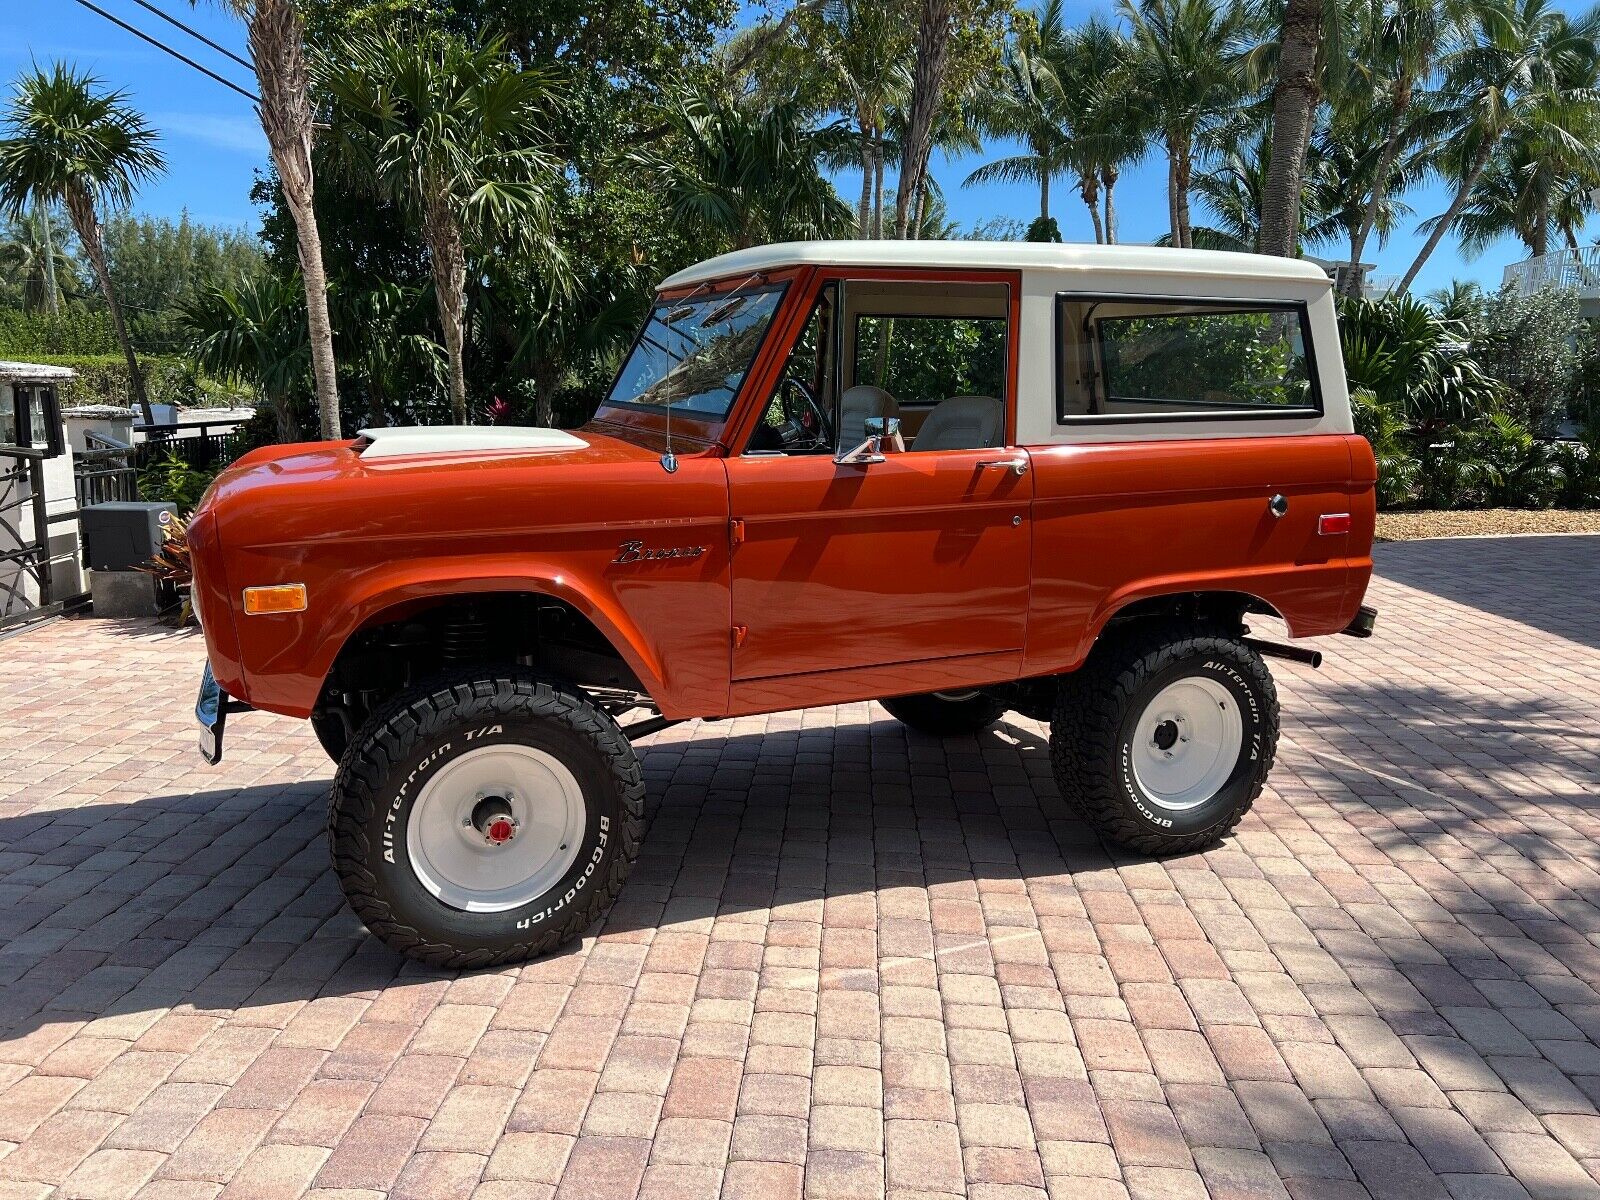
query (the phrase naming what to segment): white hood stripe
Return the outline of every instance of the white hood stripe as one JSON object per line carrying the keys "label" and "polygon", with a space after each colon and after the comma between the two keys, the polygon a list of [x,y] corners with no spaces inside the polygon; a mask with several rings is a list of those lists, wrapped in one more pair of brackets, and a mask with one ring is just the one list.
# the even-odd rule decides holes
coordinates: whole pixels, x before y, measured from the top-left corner
{"label": "white hood stripe", "polygon": [[520,452],[584,449],[589,443],[563,430],[521,427],[444,426],[363,428],[358,436],[367,443],[355,449],[365,459],[481,451]]}

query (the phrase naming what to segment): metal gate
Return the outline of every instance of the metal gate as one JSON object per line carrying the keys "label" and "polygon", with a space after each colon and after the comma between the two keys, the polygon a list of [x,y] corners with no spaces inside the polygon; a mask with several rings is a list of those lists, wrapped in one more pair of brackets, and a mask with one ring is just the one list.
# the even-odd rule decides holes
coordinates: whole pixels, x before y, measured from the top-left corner
{"label": "metal gate", "polygon": [[61,609],[54,596],[49,541],[50,522],[43,476],[44,454],[15,447],[0,448],[0,632]]}

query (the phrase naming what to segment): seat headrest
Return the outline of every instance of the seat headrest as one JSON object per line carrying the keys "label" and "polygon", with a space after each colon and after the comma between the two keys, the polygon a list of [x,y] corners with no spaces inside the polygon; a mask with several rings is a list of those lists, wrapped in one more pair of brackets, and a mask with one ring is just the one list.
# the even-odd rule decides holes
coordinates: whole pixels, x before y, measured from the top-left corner
{"label": "seat headrest", "polygon": [[899,413],[899,407],[895,398],[885,390],[876,386],[863,384],[847,388],[841,398],[841,439],[846,442],[864,436],[864,420],[873,417],[896,417]]}
{"label": "seat headrest", "polygon": [[969,395],[952,397],[938,404],[923,423],[913,443],[914,450],[947,449],[974,449],[998,446],[1003,440],[1005,412],[1003,403],[994,397]]}

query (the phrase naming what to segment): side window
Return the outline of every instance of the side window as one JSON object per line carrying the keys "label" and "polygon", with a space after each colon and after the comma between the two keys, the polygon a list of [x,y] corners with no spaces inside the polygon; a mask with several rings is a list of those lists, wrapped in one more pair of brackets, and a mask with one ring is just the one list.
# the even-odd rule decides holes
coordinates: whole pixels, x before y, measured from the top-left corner
{"label": "side window", "polygon": [[1064,296],[1058,299],[1060,357],[1057,368],[1061,420],[1142,421],[1238,416],[1307,415],[1321,412],[1302,308],[1296,305],[1229,301],[1193,301]]}
{"label": "side window", "polygon": [[854,351],[855,383],[871,384],[894,394],[902,407],[936,403],[954,395],[978,395],[1004,399],[1007,321],[1000,317],[860,315],[856,317]]}

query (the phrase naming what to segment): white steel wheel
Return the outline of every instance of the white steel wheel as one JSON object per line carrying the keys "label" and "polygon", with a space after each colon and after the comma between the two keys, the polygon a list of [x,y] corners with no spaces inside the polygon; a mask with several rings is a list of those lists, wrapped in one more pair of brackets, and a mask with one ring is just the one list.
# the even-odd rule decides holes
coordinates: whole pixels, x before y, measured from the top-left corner
{"label": "white steel wheel", "polygon": [[428,780],[411,809],[405,833],[410,866],[423,887],[444,904],[469,913],[495,913],[517,908],[544,894],[566,875],[582,850],[587,815],[582,790],[572,771],[552,754],[529,746],[501,743],[470,750],[449,762]]}
{"label": "white steel wheel", "polygon": [[1152,804],[1168,812],[1186,812],[1212,800],[1229,781],[1238,765],[1244,742],[1244,723],[1235,696],[1217,680],[1208,676],[1186,676],[1167,685],[1151,698],[1135,725],[1131,748],[1131,764],[1138,786]]}

